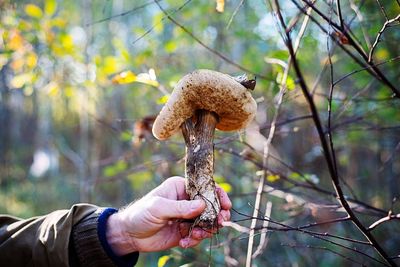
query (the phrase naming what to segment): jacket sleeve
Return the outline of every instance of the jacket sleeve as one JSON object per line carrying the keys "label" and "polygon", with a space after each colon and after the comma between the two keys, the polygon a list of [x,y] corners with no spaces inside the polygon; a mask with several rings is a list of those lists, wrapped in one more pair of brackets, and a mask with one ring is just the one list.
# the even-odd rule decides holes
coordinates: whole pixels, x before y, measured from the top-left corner
{"label": "jacket sleeve", "polygon": [[28,219],[21,219],[5,215],[0,215],[0,262],[5,263],[9,266],[59,266],[63,267],[72,266],[132,266],[137,263],[138,253],[133,253],[123,257],[118,257],[114,255],[105,238],[106,224],[106,220],[116,209],[101,209],[96,206],[87,204],[78,204],[67,210],[58,210],[47,215]]}

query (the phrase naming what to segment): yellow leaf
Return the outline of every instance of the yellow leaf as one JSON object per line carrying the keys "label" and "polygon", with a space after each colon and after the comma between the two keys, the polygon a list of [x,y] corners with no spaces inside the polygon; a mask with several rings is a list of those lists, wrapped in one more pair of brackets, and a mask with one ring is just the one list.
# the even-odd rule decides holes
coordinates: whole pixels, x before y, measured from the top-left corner
{"label": "yellow leaf", "polygon": [[137,80],[137,76],[131,71],[124,71],[119,74],[115,75],[112,79],[112,82],[116,84],[126,84],[135,82]]}
{"label": "yellow leaf", "polygon": [[61,28],[65,28],[66,24],[67,26],[67,21],[64,19],[59,17],[55,17],[55,18],[51,20],[51,24],[55,27]]}
{"label": "yellow leaf", "polygon": [[117,70],[118,62],[116,58],[112,56],[106,56],[104,60],[104,64],[102,68],[105,74],[108,75],[116,72]]}
{"label": "yellow leaf", "polygon": [[269,182],[274,182],[280,179],[280,176],[278,175],[269,175],[268,174],[267,179]]}
{"label": "yellow leaf", "polygon": [[221,13],[224,12],[225,1],[223,0],[216,0],[216,5],[217,3],[216,8],[217,12]]}
{"label": "yellow leaf", "polygon": [[63,34],[62,36],[61,34],[60,40],[62,45],[65,50],[70,51],[74,46],[73,39],[71,35],[67,34]]}
{"label": "yellow leaf", "polygon": [[60,88],[59,87],[57,83],[53,81],[51,82],[44,87],[44,91],[50,96],[56,96],[58,93]]}
{"label": "yellow leaf", "polygon": [[161,105],[165,104],[168,100],[169,99],[169,95],[165,95],[161,97],[155,102],[160,105]]}
{"label": "yellow leaf", "polygon": [[112,78],[112,82],[116,84],[127,84],[131,83],[136,82],[147,84],[156,87],[160,86],[159,85],[158,81],[152,79],[148,73],[142,73],[138,75],[136,75],[131,71],[125,71],[121,73],[116,75]]}
{"label": "yellow leaf", "polygon": [[41,18],[43,16],[43,12],[42,12],[41,8],[36,5],[32,4],[27,4],[25,7],[25,13],[30,16],[36,18]]}
{"label": "yellow leaf", "polygon": [[232,186],[228,183],[219,183],[219,185],[224,191],[228,193],[232,191]]}
{"label": "yellow leaf", "polygon": [[139,74],[137,77],[136,82],[138,82],[150,85],[156,87],[160,86],[159,85],[158,81],[152,79],[146,76],[149,76],[145,74],[146,75]]}
{"label": "yellow leaf", "polygon": [[161,256],[158,260],[158,265],[156,266],[160,267],[164,267],[169,259],[172,258],[168,255],[163,255],[165,256]]}
{"label": "yellow leaf", "polygon": [[56,0],[46,0],[44,6],[44,11],[47,16],[51,17],[55,12],[57,7],[57,3]]}
{"label": "yellow leaf", "polygon": [[37,56],[36,54],[32,52],[33,53],[29,53],[26,58],[26,63],[28,67],[32,69],[32,68],[36,67],[37,63]]}
{"label": "yellow leaf", "polygon": [[26,83],[28,83],[33,80],[31,79],[33,78],[31,74],[32,73],[26,73],[18,75],[17,75],[13,77],[10,83],[13,88],[19,88],[23,87]]}

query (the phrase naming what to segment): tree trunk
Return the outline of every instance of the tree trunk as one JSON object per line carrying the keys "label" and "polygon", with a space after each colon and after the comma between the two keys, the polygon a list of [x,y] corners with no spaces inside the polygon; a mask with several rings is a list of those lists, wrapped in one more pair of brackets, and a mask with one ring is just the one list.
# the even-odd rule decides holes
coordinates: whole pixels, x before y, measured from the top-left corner
{"label": "tree trunk", "polygon": [[218,121],[218,117],[215,113],[204,110],[198,110],[194,116],[186,121],[182,126],[182,131],[186,145],[186,166],[185,170],[186,184],[186,191],[191,199],[202,199],[206,202],[206,207],[202,214],[195,221],[194,226],[198,226],[202,228],[209,229],[216,227],[217,219],[220,209],[220,205],[215,188],[215,183],[213,179],[214,165],[214,149],[213,138],[216,125]]}

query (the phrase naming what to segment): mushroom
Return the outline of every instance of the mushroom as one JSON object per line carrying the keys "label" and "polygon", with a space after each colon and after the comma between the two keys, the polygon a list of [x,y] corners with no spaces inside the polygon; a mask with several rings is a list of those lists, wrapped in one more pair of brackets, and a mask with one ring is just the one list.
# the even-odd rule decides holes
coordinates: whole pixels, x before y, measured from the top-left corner
{"label": "mushroom", "polygon": [[210,70],[201,69],[185,75],[176,85],[169,99],[155,120],[152,131],[154,136],[160,140],[165,140],[181,129],[186,145],[185,175],[186,179],[186,191],[191,199],[204,199],[206,207],[202,214],[195,220],[194,225],[203,228],[210,229],[215,226],[217,217],[220,211],[220,206],[213,179],[214,165],[214,147],[213,140],[215,128],[222,131],[233,131],[245,128],[255,115],[257,106],[255,101],[252,97],[249,89],[254,89],[255,81],[242,77],[234,78],[226,74]]}

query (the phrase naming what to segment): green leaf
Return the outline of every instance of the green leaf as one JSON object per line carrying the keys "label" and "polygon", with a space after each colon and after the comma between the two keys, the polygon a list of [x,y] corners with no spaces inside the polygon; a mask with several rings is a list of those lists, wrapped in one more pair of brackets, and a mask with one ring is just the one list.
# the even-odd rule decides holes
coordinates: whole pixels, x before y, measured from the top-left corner
{"label": "green leaf", "polygon": [[[288,90],[292,90],[295,89],[295,83],[294,79],[290,76],[288,75],[286,79],[286,87]],[[283,72],[279,72],[276,78],[276,80],[278,84],[282,84],[283,80]]]}
{"label": "green leaf", "polygon": [[125,142],[130,141],[131,141],[133,136],[131,132],[127,131],[123,131],[120,135],[120,140]]}
{"label": "green leaf", "polygon": [[36,5],[32,4],[27,4],[25,7],[25,13],[31,17],[40,19],[43,15],[43,13],[41,9],[41,8]]}
{"label": "green leaf", "polygon": [[168,255],[163,255],[165,256],[161,256],[158,260],[158,262],[157,267],[164,267],[169,259],[172,258]]}
{"label": "green leaf", "polygon": [[114,164],[105,168],[104,168],[103,172],[104,176],[109,177],[115,176],[116,175],[126,170],[127,166],[128,166],[126,162],[122,160],[119,160]]}
{"label": "green leaf", "polygon": [[171,41],[166,42],[164,46],[166,52],[171,53],[175,51],[178,47],[177,42],[173,40],[169,40]]}
{"label": "green leaf", "polygon": [[127,176],[128,179],[131,183],[132,188],[134,189],[138,189],[142,188],[144,184],[149,183],[153,178],[152,174],[148,171],[138,171],[140,172],[135,172]]}

